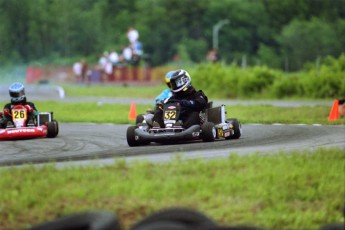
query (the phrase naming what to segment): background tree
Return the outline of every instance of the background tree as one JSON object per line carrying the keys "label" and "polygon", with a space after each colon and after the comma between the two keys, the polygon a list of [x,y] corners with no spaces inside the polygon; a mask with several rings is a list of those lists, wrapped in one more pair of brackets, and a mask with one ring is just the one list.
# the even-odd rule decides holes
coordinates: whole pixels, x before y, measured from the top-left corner
{"label": "background tree", "polygon": [[304,63],[310,61],[316,60],[318,58],[326,56],[329,54],[335,55],[339,55],[340,52],[337,49],[342,41],[339,40],[335,31],[330,24],[314,17],[311,21],[303,21],[295,20],[283,28],[282,32],[278,40],[279,40],[283,53],[289,61],[289,65],[292,70],[296,70],[302,68]]}
{"label": "background tree", "polygon": [[[38,60],[42,62],[70,62],[80,57],[84,57],[96,62],[99,54],[106,50],[116,49],[119,53],[123,47],[128,44],[126,33],[130,26],[134,26],[140,33],[140,40],[143,44],[145,55],[150,57],[152,65],[163,65],[170,62],[176,53],[187,52],[188,59],[193,62],[204,62],[207,51],[212,48],[212,27],[221,20],[226,19],[230,20],[230,24],[223,26],[219,32],[219,51],[223,62],[228,63],[239,63],[245,55],[249,65],[259,64],[284,69],[288,59],[290,66],[289,70],[296,70],[302,67],[304,63],[326,55],[339,56],[345,49],[345,43],[344,38],[345,0],[326,1],[322,0],[286,0],[282,1],[270,0],[221,0],[217,1],[199,0],[83,0],[0,0],[0,63],[30,63]],[[302,44],[303,39],[309,44],[306,48]]]}

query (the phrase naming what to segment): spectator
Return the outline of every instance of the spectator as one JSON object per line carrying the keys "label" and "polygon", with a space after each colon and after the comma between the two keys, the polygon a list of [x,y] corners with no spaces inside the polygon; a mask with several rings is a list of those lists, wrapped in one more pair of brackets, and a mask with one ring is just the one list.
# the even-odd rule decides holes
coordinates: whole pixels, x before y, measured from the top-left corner
{"label": "spectator", "polygon": [[106,50],[103,54],[101,54],[98,62],[101,67],[104,68],[105,64],[107,63],[107,59],[108,53]]}
{"label": "spectator", "polygon": [[117,65],[118,70],[119,68],[119,72],[120,78],[119,76],[120,81],[124,81],[127,80],[127,72],[126,61],[122,53],[121,55],[120,53],[119,57],[119,61]]}
{"label": "spectator", "polygon": [[77,82],[80,82],[82,78],[82,63],[79,61],[78,61],[74,63],[73,66],[73,71],[75,78]]}
{"label": "spectator", "polygon": [[100,73],[101,79],[101,81],[105,81],[107,77],[105,71],[106,66],[108,61],[108,57],[109,53],[106,51],[104,52],[102,53],[104,54],[101,54],[99,59],[97,69]]}
{"label": "spectator", "polygon": [[134,66],[138,66],[140,62],[141,58],[141,57],[143,53],[142,43],[138,41],[135,41],[137,42],[131,44],[132,53],[131,64]]}
{"label": "spectator", "polygon": [[88,65],[87,63],[83,58],[80,63],[81,63],[81,82],[88,82],[89,80]]}
{"label": "spectator", "polygon": [[131,44],[136,42],[136,40],[137,42],[139,38],[139,34],[137,30],[132,27],[129,27],[127,34],[128,39]]}
{"label": "spectator", "polygon": [[127,63],[130,63],[132,59],[132,54],[133,54],[132,50],[130,46],[127,46],[126,48],[125,46],[122,52],[124,58]]}
{"label": "spectator", "polygon": [[116,66],[119,61],[119,56],[117,52],[115,51],[117,50],[113,50],[109,55],[109,59],[113,66],[113,67]]}
{"label": "spectator", "polygon": [[132,79],[134,80],[138,80],[139,71],[138,73],[138,67],[140,63],[141,57],[143,52],[142,47],[142,43],[138,41],[136,41],[130,45],[132,50],[132,56],[130,64],[132,65]]}
{"label": "spectator", "polygon": [[220,58],[217,50],[215,49],[211,49],[210,52],[209,50],[206,58],[208,62],[212,62],[213,63],[218,62]]}
{"label": "spectator", "polygon": [[112,65],[112,77],[113,79],[111,80],[115,80],[117,77],[116,78],[117,72],[116,74],[117,70],[117,67],[119,63],[119,56],[117,52],[115,51],[117,50],[114,50],[110,53],[109,58],[109,59]]}
{"label": "spectator", "polygon": [[139,56],[141,56],[143,54],[143,50],[142,43],[139,41],[135,41],[137,42],[131,43],[131,47],[133,51],[133,53]]}
{"label": "spectator", "polygon": [[112,81],[114,80],[113,75],[113,66],[109,58],[110,57],[108,57],[104,66],[104,77],[103,81],[107,82],[108,81]]}

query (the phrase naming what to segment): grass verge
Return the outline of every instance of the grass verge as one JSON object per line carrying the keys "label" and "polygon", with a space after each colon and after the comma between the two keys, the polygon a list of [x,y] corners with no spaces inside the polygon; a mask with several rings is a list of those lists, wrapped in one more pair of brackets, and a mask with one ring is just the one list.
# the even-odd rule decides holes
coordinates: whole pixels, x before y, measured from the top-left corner
{"label": "grass verge", "polygon": [[72,167],[61,170],[55,168],[52,164],[39,168],[29,165],[22,168],[1,168],[0,186],[1,190],[0,197],[0,229],[13,230],[54,219],[59,216],[89,210],[108,210],[117,215],[126,230],[136,222],[150,213],[166,207],[178,206],[197,209],[221,224],[226,226],[245,224],[273,229],[317,229],[326,223],[345,222],[340,210],[343,206],[345,189],[344,160],[345,155],[343,149],[334,148],[309,151],[261,155],[253,154],[242,156],[230,153],[228,159],[202,160],[183,160],[176,158],[171,163],[154,164],[147,162],[136,162],[128,163],[119,159],[114,165],[102,167]]}
{"label": "grass verge", "polygon": [[[227,106],[227,118],[235,117],[239,118],[242,123],[259,123],[270,124],[274,123],[295,124],[303,123],[304,124],[345,124],[345,119],[339,119],[336,121],[330,122],[327,120],[330,109],[328,106],[314,106],[292,107],[278,107],[267,105],[254,105],[248,106],[237,105],[233,106]],[[130,109],[130,104],[99,104],[95,102],[72,103],[52,102],[47,102],[39,101],[35,103],[40,111],[54,111],[54,117],[60,122],[92,122],[97,123],[134,124],[134,121],[130,121],[128,118],[128,114]],[[147,108],[152,108],[154,105],[148,105],[136,104],[136,110],[137,114],[145,112]]]}

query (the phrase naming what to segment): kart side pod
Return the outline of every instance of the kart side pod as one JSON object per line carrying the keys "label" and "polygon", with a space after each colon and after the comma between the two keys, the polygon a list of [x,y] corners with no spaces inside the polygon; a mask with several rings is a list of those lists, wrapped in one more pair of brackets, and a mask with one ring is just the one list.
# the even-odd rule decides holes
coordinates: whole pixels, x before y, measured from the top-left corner
{"label": "kart side pod", "polygon": [[220,105],[222,106],[210,108],[206,110],[206,115],[207,121],[212,122],[215,124],[221,124],[225,123],[226,119],[226,114],[225,105]]}
{"label": "kart side pod", "polygon": [[46,124],[47,122],[51,122],[53,119],[53,112],[40,112],[37,117],[37,123],[39,126],[42,125]]}

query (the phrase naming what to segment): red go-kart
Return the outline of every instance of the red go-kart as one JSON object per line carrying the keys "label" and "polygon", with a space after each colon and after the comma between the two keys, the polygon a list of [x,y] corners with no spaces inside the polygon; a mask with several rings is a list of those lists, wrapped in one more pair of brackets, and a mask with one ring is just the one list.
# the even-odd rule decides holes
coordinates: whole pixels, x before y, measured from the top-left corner
{"label": "red go-kart", "polygon": [[28,120],[28,111],[23,105],[17,105],[12,108],[11,112],[12,116],[12,121],[7,122],[6,128],[0,128],[0,140],[12,140],[23,139],[40,138],[44,137],[53,138],[57,136],[59,131],[58,122],[55,120],[53,120],[53,112],[40,112],[34,120]]}

